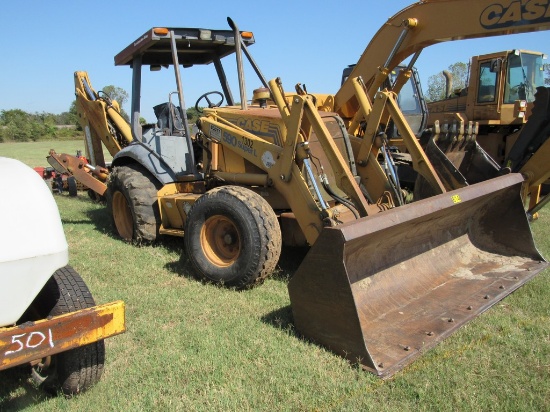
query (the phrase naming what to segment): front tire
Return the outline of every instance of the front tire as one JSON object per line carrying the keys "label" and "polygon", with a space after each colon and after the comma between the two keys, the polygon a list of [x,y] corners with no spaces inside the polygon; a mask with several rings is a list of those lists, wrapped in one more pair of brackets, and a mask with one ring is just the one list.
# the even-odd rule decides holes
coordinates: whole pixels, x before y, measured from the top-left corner
{"label": "front tire", "polygon": [[[104,340],[101,340],[90,344],[72,349],[40,360],[32,367],[32,376],[34,381],[43,389],[51,393],[56,393],[60,391],[67,396],[75,395],[88,389],[93,385],[98,382],[103,372],[105,352]],[[72,267],[67,266],[56,271],[46,284],[33,303],[32,309],[39,318],[45,318],[49,316],[55,316],[95,306],[94,300],[84,281]]]}
{"label": "front tire", "polygon": [[200,276],[208,281],[242,289],[257,285],[274,270],[280,256],[282,239],[279,225],[275,213],[266,200],[251,190],[236,186],[223,186],[209,191],[198,199],[189,212],[185,227],[184,245],[187,256]]}
{"label": "front tire", "polygon": [[157,198],[157,192],[161,186],[151,173],[141,166],[136,164],[116,167],[110,175],[108,186],[106,193],[107,208],[111,215],[112,224],[118,235],[127,241],[132,241],[139,243],[143,241],[152,242],[158,238],[160,223],[160,215]]}

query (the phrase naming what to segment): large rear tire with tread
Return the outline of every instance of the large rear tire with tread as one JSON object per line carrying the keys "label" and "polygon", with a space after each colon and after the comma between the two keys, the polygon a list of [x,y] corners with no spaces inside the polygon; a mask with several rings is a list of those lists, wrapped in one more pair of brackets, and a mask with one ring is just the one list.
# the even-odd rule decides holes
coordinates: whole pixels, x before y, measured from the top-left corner
{"label": "large rear tire with tread", "polygon": [[223,186],[211,190],[197,200],[189,212],[185,227],[184,245],[187,256],[200,276],[208,281],[239,289],[249,288],[259,283],[269,275],[275,268],[280,255],[282,241],[280,227],[274,211],[264,198],[249,189],[236,186]]}
{"label": "large rear tire with tread", "polygon": [[[98,382],[103,372],[105,352],[104,340],[96,342],[69,350],[40,360],[32,369],[33,380],[43,389],[50,393],[56,393],[60,391],[67,396],[75,395],[88,389],[93,385]],[[72,267],[67,266],[56,271],[46,284],[33,303],[33,312],[40,318],[64,314],[91,307],[95,305],[94,300],[84,281]]]}
{"label": "large rear tire with tread", "polygon": [[160,225],[160,215],[157,198],[157,192],[161,186],[151,173],[141,166],[136,164],[115,167],[110,176],[106,193],[107,208],[111,216],[113,227],[118,235],[127,241],[142,242],[152,242],[157,239]]}

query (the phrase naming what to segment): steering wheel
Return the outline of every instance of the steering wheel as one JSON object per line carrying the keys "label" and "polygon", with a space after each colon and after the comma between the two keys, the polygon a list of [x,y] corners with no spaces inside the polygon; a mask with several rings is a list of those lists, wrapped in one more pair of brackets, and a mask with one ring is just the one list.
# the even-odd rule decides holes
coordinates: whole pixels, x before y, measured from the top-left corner
{"label": "steering wheel", "polygon": [[[217,91],[213,91],[205,93],[204,94],[200,96],[196,102],[195,107],[196,111],[200,113],[204,112],[203,111],[199,106],[199,102],[200,104],[201,100],[205,99],[208,104],[208,108],[218,107],[222,104],[224,100],[224,96],[221,92]],[[216,102],[214,104],[210,98],[209,97],[213,95],[219,95],[220,99]]]}
{"label": "steering wheel", "polygon": [[510,91],[514,93],[518,93],[519,89],[524,87],[524,85],[525,84],[521,83],[519,84],[518,84],[514,86],[510,86]]}
{"label": "steering wheel", "polygon": [[515,94],[517,94],[519,99],[523,100],[527,99],[529,93],[531,93],[531,86],[529,82],[524,82],[526,83],[521,83],[517,85],[510,88],[511,92]]}

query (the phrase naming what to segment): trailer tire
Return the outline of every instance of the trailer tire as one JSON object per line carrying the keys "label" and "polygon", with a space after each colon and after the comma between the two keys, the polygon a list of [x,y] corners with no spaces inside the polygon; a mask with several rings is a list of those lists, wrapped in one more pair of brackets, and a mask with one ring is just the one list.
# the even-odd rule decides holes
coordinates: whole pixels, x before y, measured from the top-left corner
{"label": "trailer tire", "polygon": [[260,283],[275,269],[280,255],[282,241],[280,227],[274,211],[264,198],[249,189],[236,186],[223,186],[211,190],[197,200],[190,210],[185,225],[184,246],[187,256],[200,277],[210,282],[240,289],[248,288]]}
{"label": "trailer tire", "polygon": [[73,176],[69,176],[67,179],[68,190],[69,196],[74,197],[76,197],[78,193],[77,184],[76,178]]}
{"label": "trailer tire", "polygon": [[118,235],[127,241],[132,241],[136,243],[155,241],[158,237],[160,225],[160,215],[157,197],[157,192],[161,186],[151,173],[142,166],[135,164],[115,167],[110,175],[106,194],[107,208],[110,214],[112,225]]}
{"label": "trailer tire", "polygon": [[[50,393],[55,394],[60,391],[66,396],[75,395],[88,389],[99,380],[103,372],[105,352],[104,340],[96,342],[60,353],[41,360],[38,364],[33,366],[32,371],[33,380],[43,389]],[[33,310],[42,318],[59,315],[94,306],[95,302],[85,283],[78,273],[71,266],[65,266],[55,272],[46,284],[33,303]]]}

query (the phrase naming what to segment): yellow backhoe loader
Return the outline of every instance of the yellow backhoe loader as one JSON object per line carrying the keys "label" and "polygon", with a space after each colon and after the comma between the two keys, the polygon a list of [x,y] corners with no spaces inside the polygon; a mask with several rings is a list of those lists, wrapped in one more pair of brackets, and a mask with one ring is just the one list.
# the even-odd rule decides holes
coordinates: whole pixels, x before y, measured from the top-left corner
{"label": "yellow backhoe loader", "polygon": [[[205,279],[241,289],[257,284],[275,268],[283,245],[311,245],[311,249],[288,285],[295,325],[299,332],[380,376],[390,376],[424,351],[528,281],[548,265],[535,247],[520,196],[521,174],[510,174],[448,193],[398,108],[393,91],[371,91],[359,77],[349,78],[337,96],[312,96],[297,84],[295,93],[285,92],[280,78],[266,81],[247,48],[255,42],[252,32],[241,32],[229,18],[230,30],[152,28],[115,56],[115,65],[132,67],[132,142],[114,155],[106,193],[107,203],[117,234],[129,241],[155,240],[159,234],[183,237],[185,251],[196,272]],[[390,166],[385,171],[376,160],[384,141],[378,130],[389,115],[400,130],[416,169],[439,195],[406,206]],[[155,70],[166,66],[174,68],[177,91],[167,93],[168,102],[158,106],[158,125],[139,125],[142,66]],[[221,90],[204,93],[194,105],[200,111],[203,100],[207,106],[198,122],[199,133],[192,137],[187,120],[180,68],[212,64],[217,71]],[[435,3],[470,5],[471,1],[421,2],[398,14],[390,30],[400,30],[401,21],[415,19],[415,12]],[[236,105],[221,59],[234,55],[241,104]],[[251,103],[247,100],[243,55],[257,75],[260,87],[254,90]],[[355,101],[357,113],[345,119],[328,109],[331,105],[345,115]],[[418,15],[419,28],[431,26],[430,13]],[[352,136],[347,130],[359,130],[366,117],[368,121],[363,132]],[[376,44],[389,54],[388,43]],[[341,103],[349,91],[350,105]]]}

